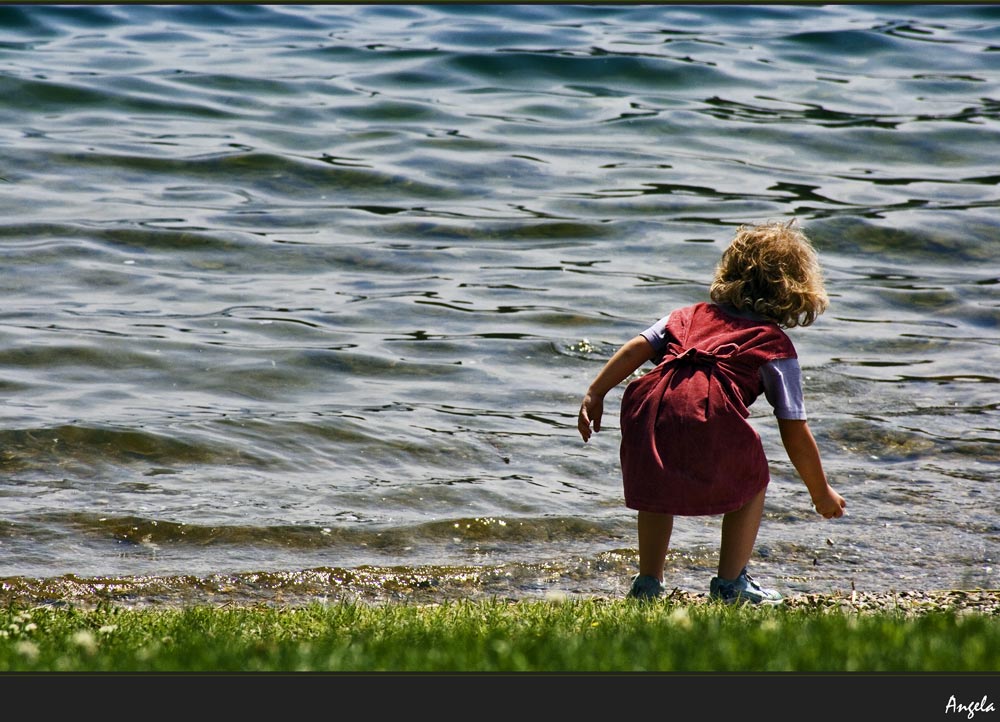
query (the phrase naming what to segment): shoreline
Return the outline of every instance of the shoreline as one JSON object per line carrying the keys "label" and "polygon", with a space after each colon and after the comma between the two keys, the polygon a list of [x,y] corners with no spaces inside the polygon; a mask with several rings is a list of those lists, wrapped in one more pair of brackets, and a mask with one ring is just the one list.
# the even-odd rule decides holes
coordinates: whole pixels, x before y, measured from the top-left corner
{"label": "shoreline", "polygon": [[[0,577],[0,603],[9,608],[38,606],[88,608],[108,605],[132,608],[274,606],[301,607],[316,603],[401,604],[434,605],[463,601],[554,602],[581,600],[624,601],[624,594],[595,591],[538,590],[513,589],[504,582],[502,569],[435,569],[431,572],[369,567],[354,569],[323,568],[290,572],[269,572],[217,575],[202,578],[191,576],[134,576],[86,578],[69,575],[48,578]],[[826,613],[895,613],[907,616],[938,612],[1000,616],[1000,589],[962,589],[861,591],[822,593],[797,593],[785,595],[784,609]],[[658,604],[702,605],[710,603],[706,592],[696,593],[668,587]]]}

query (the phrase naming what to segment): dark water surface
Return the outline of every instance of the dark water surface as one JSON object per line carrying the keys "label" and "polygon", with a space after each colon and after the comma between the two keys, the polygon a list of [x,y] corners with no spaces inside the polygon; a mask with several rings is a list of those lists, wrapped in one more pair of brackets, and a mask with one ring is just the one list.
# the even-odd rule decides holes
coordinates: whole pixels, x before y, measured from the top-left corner
{"label": "dark water surface", "polygon": [[[616,347],[674,307],[703,299],[717,258],[739,224],[797,217],[819,249],[833,303],[815,326],[791,331],[805,370],[807,409],[832,482],[848,501],[849,517],[828,523],[817,516],[783,452],[766,402],[753,407],[774,476],[752,572],[786,593],[996,587],[1000,585],[1000,6],[890,5],[550,5],[0,6],[0,292],[0,582],[8,595],[39,588],[41,597],[128,587],[129,599],[323,598],[366,590],[397,600],[429,593],[530,598],[556,594],[620,597],[637,565],[633,514],[622,505],[617,452],[617,391],[609,395],[605,430],[584,446],[574,425],[584,387]],[[666,584],[701,593],[714,572],[720,519],[678,519]]]}

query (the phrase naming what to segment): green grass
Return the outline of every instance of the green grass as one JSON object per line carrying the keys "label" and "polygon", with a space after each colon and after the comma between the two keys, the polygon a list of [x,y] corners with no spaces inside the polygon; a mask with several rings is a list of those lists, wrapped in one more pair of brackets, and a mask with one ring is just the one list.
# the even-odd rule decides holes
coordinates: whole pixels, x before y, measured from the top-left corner
{"label": "green grass", "polygon": [[51,608],[11,609],[0,612],[0,672],[676,672],[963,672],[1000,670],[1000,616],[933,612],[909,617],[892,612],[872,613],[831,612],[616,601],[511,602],[448,602],[439,606],[338,604],[289,607],[138,609],[108,607],[86,610]]}

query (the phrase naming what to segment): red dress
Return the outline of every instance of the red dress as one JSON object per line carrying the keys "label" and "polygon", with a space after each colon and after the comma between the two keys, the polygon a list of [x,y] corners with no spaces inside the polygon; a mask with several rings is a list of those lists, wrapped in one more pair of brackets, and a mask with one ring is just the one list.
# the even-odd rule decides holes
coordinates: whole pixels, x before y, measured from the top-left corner
{"label": "red dress", "polygon": [[758,432],[748,423],[749,407],[764,390],[759,368],[771,360],[796,357],[794,346],[783,330],[774,323],[729,315],[715,304],[701,303],[672,312],[666,328],[667,346],[662,360],[653,370],[628,384],[622,399],[620,452],[626,507],[637,510],[682,515],[713,515],[737,510],[769,484],[769,469]]}

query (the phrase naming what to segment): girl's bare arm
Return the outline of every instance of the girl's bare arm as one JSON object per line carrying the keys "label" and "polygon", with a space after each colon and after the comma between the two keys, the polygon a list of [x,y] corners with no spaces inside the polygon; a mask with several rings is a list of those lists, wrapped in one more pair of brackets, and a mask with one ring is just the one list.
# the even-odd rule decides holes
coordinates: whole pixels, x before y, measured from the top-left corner
{"label": "girl's bare arm", "polygon": [[829,484],[823,469],[817,445],[806,421],[783,419],[778,418],[778,423],[782,442],[790,459],[809,492],[817,512],[828,519],[843,517],[846,502]]}
{"label": "girl's bare arm", "polygon": [[578,417],[578,429],[584,441],[588,441],[591,435],[591,423],[595,433],[600,431],[604,397],[611,390],[653,357],[654,349],[645,337],[639,335],[627,342],[616,351],[591,383],[581,405]]}

